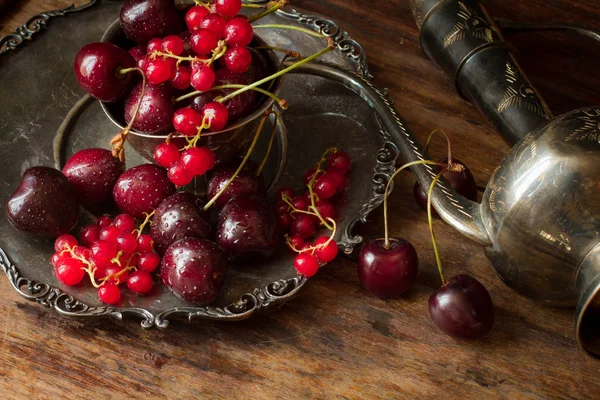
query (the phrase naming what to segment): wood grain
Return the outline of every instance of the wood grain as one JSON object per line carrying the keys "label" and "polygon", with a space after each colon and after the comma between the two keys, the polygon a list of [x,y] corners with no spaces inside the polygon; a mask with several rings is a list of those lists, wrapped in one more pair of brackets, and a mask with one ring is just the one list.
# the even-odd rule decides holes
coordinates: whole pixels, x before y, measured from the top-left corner
{"label": "wood grain", "polygon": [[[410,194],[414,179],[408,173],[399,177],[391,202],[391,232],[412,241],[420,256],[419,284],[403,299],[384,301],[372,297],[359,287],[353,261],[341,258],[317,275],[297,298],[274,311],[240,323],[179,323],[164,331],[143,332],[135,322],[80,322],[63,319],[18,297],[4,278],[0,280],[0,392],[3,398],[247,398],[264,399],[287,398],[504,398],[509,399],[598,398],[600,362],[589,359],[576,347],[572,323],[573,311],[541,307],[509,290],[493,272],[480,247],[457,235],[450,227],[438,221],[436,226],[447,277],[463,272],[471,273],[488,286],[496,307],[496,324],[486,339],[470,343],[456,342],[438,331],[428,317],[426,300],[439,284],[424,213],[415,204]],[[421,140],[433,129],[442,127],[453,136],[455,155],[471,167],[479,185],[483,186],[508,149],[475,109],[456,95],[452,83],[419,49],[417,31],[406,1],[295,0],[296,6],[334,17],[342,27],[365,46],[378,86],[389,88],[397,108]],[[597,73],[600,47],[590,40],[559,33],[518,35],[510,39],[521,52],[522,64],[553,110],[559,113],[581,106],[599,103],[600,77]],[[580,0],[489,0],[485,2],[496,16],[521,20],[550,20],[586,24],[599,29],[600,1]],[[62,0],[21,1],[0,20],[2,34],[8,33],[37,12],[70,4]],[[361,232],[366,239],[382,236],[382,214],[380,209]],[[444,143],[440,140],[433,144],[434,156],[443,156]]]}

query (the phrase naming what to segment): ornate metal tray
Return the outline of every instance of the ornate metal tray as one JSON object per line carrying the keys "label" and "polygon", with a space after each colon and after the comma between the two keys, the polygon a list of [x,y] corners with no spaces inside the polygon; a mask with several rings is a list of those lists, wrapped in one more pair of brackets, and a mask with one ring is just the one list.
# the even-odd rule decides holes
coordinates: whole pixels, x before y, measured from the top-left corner
{"label": "ornate metal tray", "polygon": [[[93,0],[84,5],[40,14],[9,36],[0,39],[0,165],[3,190],[0,196],[3,205],[16,187],[24,170],[35,165],[62,166],[64,159],[80,149],[105,146],[117,129],[102,111],[99,103],[86,98],[73,77],[71,60],[82,44],[99,40],[106,29],[118,16],[120,3]],[[323,60],[341,66],[345,69],[316,65],[303,68],[286,77],[281,94],[290,104],[278,129],[278,147],[265,172],[272,188],[279,184],[302,186],[301,174],[316,162],[327,147],[337,146],[349,153],[353,161],[350,186],[338,205],[338,231],[336,239],[345,253],[349,254],[362,239],[351,232],[357,222],[365,222],[367,215],[382,202],[385,185],[393,172],[398,155],[397,140],[383,131],[368,96],[356,96],[363,90],[373,91],[363,48],[332,22],[291,9],[268,17],[267,23],[302,24],[333,38],[338,48]],[[12,227],[2,212],[0,218],[0,266],[17,292],[25,298],[50,308],[65,316],[87,318],[109,317],[119,319],[129,315],[140,318],[143,328],[167,328],[170,319],[176,317],[240,320],[292,297],[306,284],[306,279],[297,276],[293,267],[293,256],[284,250],[272,260],[258,265],[230,266],[224,292],[212,305],[199,307],[178,299],[159,284],[155,292],[145,297],[125,296],[120,307],[109,307],[101,304],[92,286],[63,287],[56,279],[48,261],[54,249],[51,241],[28,236]],[[260,33],[265,41],[274,46],[292,48],[309,55],[322,47],[322,43],[296,31],[270,31]],[[133,150],[128,149],[128,167],[144,162]],[[390,109],[378,109],[379,113],[390,113]],[[46,25],[50,25],[48,32],[40,32]]]}

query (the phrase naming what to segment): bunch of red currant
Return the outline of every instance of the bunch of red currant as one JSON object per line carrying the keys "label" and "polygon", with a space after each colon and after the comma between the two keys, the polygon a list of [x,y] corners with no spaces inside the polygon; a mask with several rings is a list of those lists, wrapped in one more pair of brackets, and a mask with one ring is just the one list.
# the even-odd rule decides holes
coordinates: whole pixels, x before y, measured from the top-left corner
{"label": "bunch of red currant", "polygon": [[82,229],[79,243],[73,235],[67,234],[60,235],[56,240],[54,246],[55,252],[51,260],[59,281],[68,286],[73,286],[82,282],[87,272],[93,286],[97,288],[100,300],[107,304],[115,304],[121,299],[121,292],[119,285],[126,283],[130,291],[137,294],[146,294],[154,287],[154,281],[151,273],[156,270],[160,262],[159,256],[153,251],[154,241],[149,235],[141,233],[149,218],[137,230],[134,218],[127,214],[120,214],[113,219],[107,216],[99,217],[96,224],[89,225]]}

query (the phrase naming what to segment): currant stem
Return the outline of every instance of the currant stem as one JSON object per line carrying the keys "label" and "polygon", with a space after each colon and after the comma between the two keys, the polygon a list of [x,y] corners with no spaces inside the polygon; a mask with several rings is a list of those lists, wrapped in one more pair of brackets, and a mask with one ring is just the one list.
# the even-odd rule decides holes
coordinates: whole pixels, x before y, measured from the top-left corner
{"label": "currant stem", "polygon": [[426,142],[425,149],[425,151],[428,151],[430,141],[435,133],[440,132],[444,135],[447,141],[448,155],[448,165],[452,165],[452,159],[451,142],[449,137],[446,132],[442,129],[438,128],[439,129],[436,129],[430,133]]}
{"label": "currant stem", "polygon": [[260,121],[257,131],[251,144],[244,158],[240,164],[238,168],[232,176],[220,191],[204,206],[203,210],[207,211],[222,194],[227,188],[237,177],[242,170],[244,166],[248,160],[257,142],[261,132],[267,119],[271,112],[269,109],[263,115]]}
{"label": "currant stem", "polygon": [[277,124],[279,116],[279,113],[276,112],[274,113],[275,117],[273,122],[273,126],[269,142],[266,153],[263,159],[256,172],[256,176],[260,176],[261,173],[268,160],[272,147],[277,129]]}
{"label": "currant stem", "polygon": [[254,15],[249,18],[249,22],[253,22],[257,21],[262,18],[286,6],[288,2],[288,0],[279,0],[275,2],[275,4],[266,10],[258,14]]}
{"label": "currant stem", "polygon": [[428,195],[427,210],[429,227],[437,265],[443,287],[447,283],[444,277],[443,272],[441,260],[437,246],[433,227],[433,223],[431,209],[431,198],[434,186],[442,175],[446,171],[445,167],[441,172],[436,175],[431,184],[429,188]]}
{"label": "currant stem", "polygon": [[318,38],[322,38],[326,37],[319,33],[312,30],[300,27],[288,25],[276,24],[263,24],[261,25],[253,25],[253,29],[277,29],[292,30],[301,32]]}
{"label": "currant stem", "polygon": [[157,210],[155,210],[150,213],[144,213],[146,216],[144,221],[140,225],[138,229],[134,230],[134,232],[137,232],[137,237],[138,239],[141,235],[143,230],[148,223],[150,223],[151,225],[150,219],[155,215],[156,211]]}
{"label": "currant stem", "polygon": [[388,217],[388,200],[389,190],[392,183],[395,178],[400,172],[409,167],[416,165],[426,164],[431,165],[435,165],[444,167],[446,166],[437,162],[428,160],[420,160],[416,161],[410,162],[403,165],[395,171],[388,181],[386,185],[384,196],[384,247],[388,250],[390,245],[389,240]]}
{"label": "currant stem", "polygon": [[245,8],[263,9],[267,8],[267,5],[259,4],[242,3],[242,7]]}
{"label": "currant stem", "polygon": [[260,86],[265,83],[277,78],[296,68],[313,60],[333,50],[333,42],[329,39],[328,41],[330,42],[328,47],[300,61],[272,75],[255,82],[224,97],[219,101],[222,103],[253,88]]}

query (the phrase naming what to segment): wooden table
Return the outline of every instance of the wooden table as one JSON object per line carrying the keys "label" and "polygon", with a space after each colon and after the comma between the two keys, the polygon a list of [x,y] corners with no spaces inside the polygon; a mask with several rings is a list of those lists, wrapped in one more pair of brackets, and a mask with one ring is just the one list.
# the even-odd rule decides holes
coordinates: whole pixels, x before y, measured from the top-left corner
{"label": "wooden table", "polygon": [[[212,323],[176,324],[166,331],[143,332],[136,322],[81,322],[59,319],[57,315],[19,297],[4,278],[0,279],[0,388],[1,398],[113,398],[126,397],[175,398],[484,398],[599,398],[600,362],[588,358],[577,348],[572,322],[573,310],[544,308],[515,294],[495,276],[480,247],[463,238],[442,222],[435,222],[447,277],[467,271],[488,287],[496,307],[495,329],[484,340],[468,343],[454,341],[440,332],[428,317],[427,299],[439,284],[425,216],[410,194],[414,178],[408,173],[399,177],[391,202],[391,233],[411,240],[420,255],[418,284],[405,298],[383,302],[360,289],[353,261],[339,259],[316,276],[299,296],[273,312],[238,323]],[[389,87],[397,108],[421,140],[434,128],[443,128],[452,135],[455,156],[470,165],[479,185],[483,186],[508,149],[475,108],[458,97],[451,81],[421,53],[408,1],[296,0],[294,4],[314,12],[331,16],[364,45],[378,86]],[[600,76],[597,72],[600,46],[590,40],[562,33],[518,35],[511,40],[522,53],[521,62],[556,114],[599,102]],[[600,0],[486,0],[493,14],[520,20],[549,20],[583,23],[599,29]],[[7,34],[36,12],[68,5],[71,0],[23,0],[0,18],[0,34]],[[367,239],[382,236],[382,210],[372,213],[370,225],[361,231]],[[444,142],[434,142],[434,156],[443,155]]]}

